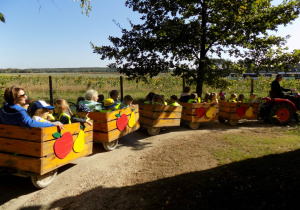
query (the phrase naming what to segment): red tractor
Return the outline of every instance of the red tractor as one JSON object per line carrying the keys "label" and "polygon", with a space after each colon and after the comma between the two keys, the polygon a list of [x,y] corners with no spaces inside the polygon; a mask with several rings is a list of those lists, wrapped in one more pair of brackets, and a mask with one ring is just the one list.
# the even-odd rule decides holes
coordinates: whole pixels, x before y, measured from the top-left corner
{"label": "red tractor", "polygon": [[273,98],[267,97],[261,98],[266,101],[260,108],[259,113],[259,118],[264,120],[265,121],[270,122],[274,124],[285,125],[289,123],[293,118],[297,121],[299,120],[297,111],[300,110],[300,94],[291,92],[290,94],[285,94],[284,98]]}

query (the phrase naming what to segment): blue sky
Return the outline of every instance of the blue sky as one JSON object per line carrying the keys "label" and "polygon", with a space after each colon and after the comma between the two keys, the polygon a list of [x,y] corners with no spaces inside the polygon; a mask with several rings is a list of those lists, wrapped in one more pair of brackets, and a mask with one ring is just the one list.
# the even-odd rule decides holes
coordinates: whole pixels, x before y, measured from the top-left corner
{"label": "blue sky", "polygon": [[[90,44],[92,41],[96,46],[109,45],[108,36],[121,36],[120,30],[113,21],[114,18],[123,27],[129,27],[127,17],[135,22],[139,21],[139,14],[126,7],[123,0],[92,0],[92,10],[89,17],[81,13],[81,9],[78,2],[68,0],[0,0],[0,12],[3,13],[6,19],[6,24],[0,23],[0,68],[18,68],[22,69],[33,68],[55,68],[78,67],[105,67],[109,62],[108,60],[102,61],[99,55],[93,53]],[[284,36],[289,34],[293,36],[288,40],[288,46],[291,50],[296,49],[300,49],[300,21],[298,18],[293,24],[286,27],[280,27],[278,34]],[[280,0],[276,0],[275,3],[280,2]]]}

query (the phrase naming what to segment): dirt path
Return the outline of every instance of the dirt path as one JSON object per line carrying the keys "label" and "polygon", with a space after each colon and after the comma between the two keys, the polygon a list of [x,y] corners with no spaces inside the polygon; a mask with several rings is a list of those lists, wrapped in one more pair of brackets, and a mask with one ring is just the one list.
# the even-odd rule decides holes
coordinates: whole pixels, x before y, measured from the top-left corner
{"label": "dirt path", "polygon": [[[217,147],[219,146],[218,142],[213,138],[224,133],[248,131],[254,132],[262,128],[262,124],[248,121],[240,124],[236,127],[231,127],[217,123],[206,123],[202,125],[200,129],[195,131],[191,130],[186,127],[180,127],[166,128],[157,136],[149,137],[145,131],[138,131],[126,136],[121,139],[120,144],[117,149],[111,152],[105,152],[100,144],[94,144],[94,151],[92,155],[88,157],[82,158],[71,164],[60,168],[58,175],[50,186],[41,190],[37,190],[31,184],[30,179],[12,176],[1,176],[0,185],[0,209],[111,209],[131,209],[149,206],[149,201],[141,196],[137,193],[132,194],[129,201],[127,194],[141,190],[147,189],[151,191],[150,183],[184,174],[208,170],[218,166],[217,161],[211,156],[209,152],[203,149],[208,144],[212,144]],[[165,201],[161,201],[167,205],[172,198],[166,197]],[[154,200],[161,195],[152,195]],[[143,204],[135,206],[137,202]],[[263,127],[268,126],[263,123]],[[161,191],[162,196],[165,191]]]}

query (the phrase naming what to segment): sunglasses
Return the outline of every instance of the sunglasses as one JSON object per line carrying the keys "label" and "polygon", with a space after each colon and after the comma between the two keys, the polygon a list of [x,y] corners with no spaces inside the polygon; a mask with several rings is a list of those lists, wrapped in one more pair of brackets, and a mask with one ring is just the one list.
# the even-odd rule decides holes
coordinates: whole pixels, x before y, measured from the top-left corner
{"label": "sunglasses", "polygon": [[18,98],[24,97],[27,95],[25,93],[22,95],[17,96],[20,97]]}

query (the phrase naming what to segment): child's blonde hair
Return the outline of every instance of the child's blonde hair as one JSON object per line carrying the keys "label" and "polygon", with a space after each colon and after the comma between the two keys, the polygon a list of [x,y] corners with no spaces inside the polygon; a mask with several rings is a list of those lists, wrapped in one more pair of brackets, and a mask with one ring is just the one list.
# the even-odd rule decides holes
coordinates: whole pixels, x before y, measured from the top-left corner
{"label": "child's blonde hair", "polygon": [[237,95],[234,93],[231,94],[231,100],[233,98],[237,98]]}
{"label": "child's blonde hair", "polygon": [[67,101],[63,99],[58,99],[54,101],[54,106],[57,107],[61,108],[62,112],[66,112],[66,111],[70,112],[71,115],[72,113],[70,109],[70,107]]}

